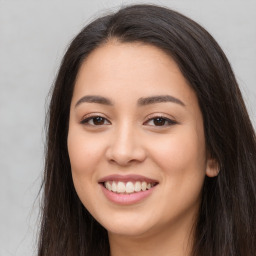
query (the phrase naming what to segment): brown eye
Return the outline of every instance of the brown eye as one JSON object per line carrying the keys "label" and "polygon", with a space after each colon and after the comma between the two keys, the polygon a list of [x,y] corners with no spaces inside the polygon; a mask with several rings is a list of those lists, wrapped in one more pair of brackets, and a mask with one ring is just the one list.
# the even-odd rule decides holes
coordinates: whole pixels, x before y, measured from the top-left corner
{"label": "brown eye", "polygon": [[177,124],[177,122],[168,118],[159,116],[160,117],[155,117],[148,120],[145,124],[146,124],[150,126],[156,126],[160,127],[163,126],[165,127]]}
{"label": "brown eye", "polygon": [[154,125],[157,126],[161,126],[165,125],[165,124],[167,120],[163,118],[154,118],[153,121]]}
{"label": "brown eye", "polygon": [[106,120],[102,117],[98,116],[99,117],[94,117],[92,120],[94,125],[103,125],[105,121]]}
{"label": "brown eye", "polygon": [[100,116],[92,116],[90,117],[89,117],[81,121],[81,124],[95,126],[107,125],[111,123],[105,118]]}

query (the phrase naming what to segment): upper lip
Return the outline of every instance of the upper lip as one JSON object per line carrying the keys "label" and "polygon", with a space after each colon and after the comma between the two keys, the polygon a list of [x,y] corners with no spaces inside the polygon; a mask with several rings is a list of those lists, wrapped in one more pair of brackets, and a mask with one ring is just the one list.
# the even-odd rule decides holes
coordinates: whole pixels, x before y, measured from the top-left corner
{"label": "upper lip", "polygon": [[112,175],[106,176],[98,180],[100,181],[97,182],[102,183],[103,183],[107,181],[120,181],[124,182],[133,181],[146,181],[148,183],[160,183],[157,180],[146,177],[141,175],[134,174],[126,175],[114,174]]}

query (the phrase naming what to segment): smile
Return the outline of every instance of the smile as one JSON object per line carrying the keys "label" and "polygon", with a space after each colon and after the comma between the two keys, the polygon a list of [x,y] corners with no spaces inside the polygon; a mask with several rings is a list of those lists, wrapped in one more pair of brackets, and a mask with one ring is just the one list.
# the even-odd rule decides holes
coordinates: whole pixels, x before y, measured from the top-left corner
{"label": "smile", "polygon": [[121,194],[128,194],[135,193],[148,190],[155,186],[156,184],[156,182],[136,181],[137,182],[131,181],[126,182],[118,181],[107,181],[103,183],[105,188],[115,193]]}
{"label": "smile", "polygon": [[140,202],[149,197],[153,192],[159,183],[157,180],[151,179],[147,177],[139,175],[111,175],[101,179],[98,181],[101,186],[103,193],[107,199],[116,204],[123,205],[132,205]]}

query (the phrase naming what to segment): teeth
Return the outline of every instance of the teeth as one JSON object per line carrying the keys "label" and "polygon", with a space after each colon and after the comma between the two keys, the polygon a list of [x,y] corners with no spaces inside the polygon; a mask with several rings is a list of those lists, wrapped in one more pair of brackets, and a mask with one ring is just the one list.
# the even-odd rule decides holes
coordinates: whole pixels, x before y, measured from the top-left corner
{"label": "teeth", "polygon": [[137,181],[136,182],[128,181],[127,183],[119,181],[118,182],[112,181],[106,181],[105,183],[104,181],[104,186],[110,191],[118,193],[125,193],[130,194],[135,192],[146,191],[147,189],[151,189],[155,184],[145,182],[144,180],[143,182]]}
{"label": "teeth", "polygon": [[109,181],[108,181],[106,183],[105,181],[105,186],[110,192],[112,188],[112,187]]}
{"label": "teeth", "polygon": [[112,182],[112,189],[110,189],[114,192],[117,192],[117,187],[116,182]]}
{"label": "teeth", "polygon": [[134,186],[132,182],[127,182],[126,187],[126,193],[133,193],[134,191]]}
{"label": "teeth", "polygon": [[135,183],[135,191],[137,192],[141,191],[141,182],[137,181]]}
{"label": "teeth", "polygon": [[142,182],[141,189],[142,187],[142,191],[145,191],[147,187],[147,183],[145,182],[146,181]]}
{"label": "teeth", "polygon": [[124,193],[126,189],[125,183],[119,181],[117,185],[117,192],[120,193]]}

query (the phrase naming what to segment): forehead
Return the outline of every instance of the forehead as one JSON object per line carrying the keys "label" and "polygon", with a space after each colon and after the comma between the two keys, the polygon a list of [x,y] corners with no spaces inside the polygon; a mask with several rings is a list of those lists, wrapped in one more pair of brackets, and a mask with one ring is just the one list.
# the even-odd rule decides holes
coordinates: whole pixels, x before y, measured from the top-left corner
{"label": "forehead", "polygon": [[[93,70],[94,72],[98,70],[103,75],[109,73],[116,78],[121,77],[125,77],[125,75],[136,74],[136,78],[141,78],[143,73],[147,74],[147,78],[150,74],[149,71],[153,72],[152,74],[161,70],[169,69],[169,72],[180,72],[178,67],[171,57],[162,50],[152,45],[146,44],[140,42],[124,43],[117,41],[111,41],[105,44],[104,44],[92,51],[89,55],[85,60],[82,65],[79,72],[80,73],[86,70],[91,71]],[[104,70],[104,73],[101,72]]]}
{"label": "forehead", "polygon": [[180,71],[175,61],[161,49],[151,45],[140,43],[121,43],[117,41],[111,41],[94,50],[85,60],[82,64],[78,73],[73,97],[77,97],[92,94],[109,95],[113,97],[125,94],[130,97],[142,95],[147,96],[167,94],[173,94],[182,98],[186,101],[191,99],[196,100],[196,95]]}

